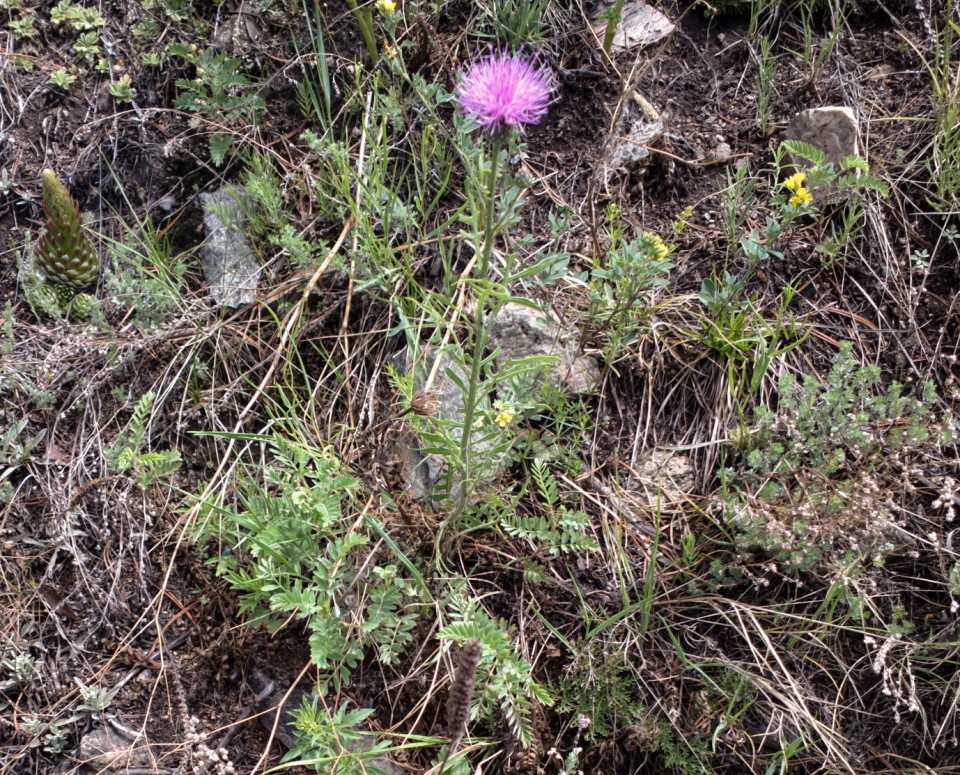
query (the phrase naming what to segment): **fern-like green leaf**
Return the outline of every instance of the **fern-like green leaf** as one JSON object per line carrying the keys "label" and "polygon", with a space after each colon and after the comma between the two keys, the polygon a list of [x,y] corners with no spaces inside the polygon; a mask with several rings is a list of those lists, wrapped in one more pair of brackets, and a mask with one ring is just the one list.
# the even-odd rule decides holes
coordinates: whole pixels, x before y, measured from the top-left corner
{"label": "fern-like green leaf", "polygon": [[813,145],[802,141],[792,140],[785,140],[782,144],[790,153],[816,165],[828,164],[829,160],[827,153]]}

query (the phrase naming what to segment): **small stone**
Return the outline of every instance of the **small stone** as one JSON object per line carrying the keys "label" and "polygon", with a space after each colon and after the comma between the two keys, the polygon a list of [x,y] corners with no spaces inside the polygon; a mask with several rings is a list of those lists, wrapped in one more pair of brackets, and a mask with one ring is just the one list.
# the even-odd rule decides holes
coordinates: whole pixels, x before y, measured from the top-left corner
{"label": "small stone", "polygon": [[716,160],[721,160],[729,158],[734,154],[730,144],[724,141],[720,141],[707,155],[709,159]]}
{"label": "small stone", "polygon": [[257,285],[261,271],[261,266],[254,252],[246,240],[243,231],[246,219],[241,206],[231,189],[225,188],[212,194],[200,195],[206,239],[201,248],[201,255],[205,276],[209,286],[209,295],[222,307],[236,307],[253,302],[256,298]]}
{"label": "small stone", "polygon": [[683,503],[694,489],[696,482],[696,474],[690,457],[667,450],[653,449],[641,454],[636,468],[637,476],[632,478],[628,483],[630,487],[643,492],[650,507],[655,508]]}
{"label": "small stone", "polygon": [[[613,40],[613,51],[625,52],[651,45],[670,35],[676,27],[667,16],[641,0],[628,0],[623,5],[620,23]],[[606,20],[598,20],[595,26],[596,33],[602,42],[607,26]],[[603,9],[613,6],[608,3]]]}
{"label": "small stone", "polygon": [[[825,107],[808,109],[798,114],[784,132],[784,139],[809,143],[826,153],[830,162],[839,170],[839,165],[846,157],[859,154],[859,125],[853,110],[848,107]],[[817,201],[824,202],[843,197],[844,192],[834,191],[825,184],[815,188],[811,193]],[[788,153],[788,161],[798,167],[809,167],[811,162]]]}
{"label": "small stone", "polygon": [[627,171],[630,166],[647,158],[650,154],[648,147],[664,134],[664,123],[659,112],[640,92],[634,92],[624,103],[616,130],[610,140],[609,146],[605,154],[605,166],[611,172]]}
{"label": "small stone", "polygon": [[846,156],[859,155],[859,126],[853,109],[846,107],[823,107],[805,110],[796,116],[785,131],[784,139],[806,142],[824,151],[834,165],[838,166]]}
{"label": "small stone", "polygon": [[85,735],[80,742],[79,759],[88,766],[98,771],[106,773],[115,772],[122,772],[130,768],[153,768],[157,766],[156,760],[146,739],[142,734],[133,738],[108,726],[104,726],[95,729]]}
{"label": "small stone", "polygon": [[580,353],[576,335],[550,319],[547,312],[516,303],[508,303],[500,312],[492,327],[490,346],[501,350],[497,363],[497,368],[502,368],[505,361],[541,356],[550,356],[558,359],[549,365],[549,378],[574,394],[587,393],[595,389],[601,381],[600,368],[595,358]]}

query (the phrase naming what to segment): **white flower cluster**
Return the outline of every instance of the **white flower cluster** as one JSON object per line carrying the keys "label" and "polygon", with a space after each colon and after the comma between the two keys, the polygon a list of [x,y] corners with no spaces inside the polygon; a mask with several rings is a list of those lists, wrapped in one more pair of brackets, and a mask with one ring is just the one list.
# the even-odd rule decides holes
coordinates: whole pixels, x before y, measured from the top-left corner
{"label": "white flower cluster", "polygon": [[[872,664],[873,671],[882,677],[882,694],[894,698],[894,719],[898,725],[901,721],[901,709],[911,712],[916,712],[920,710],[920,705],[916,693],[916,681],[906,656],[901,666],[891,666],[888,661],[890,653],[902,638],[898,632],[884,640],[878,649]],[[876,645],[877,640],[868,634],[864,639],[864,643],[869,646]]]}
{"label": "white flower cluster", "polygon": [[956,516],[956,506],[960,503],[960,499],[956,494],[958,490],[958,483],[951,477],[944,476],[942,479],[937,499],[933,501],[932,506],[935,509],[946,509],[945,518],[947,522],[953,521]]}

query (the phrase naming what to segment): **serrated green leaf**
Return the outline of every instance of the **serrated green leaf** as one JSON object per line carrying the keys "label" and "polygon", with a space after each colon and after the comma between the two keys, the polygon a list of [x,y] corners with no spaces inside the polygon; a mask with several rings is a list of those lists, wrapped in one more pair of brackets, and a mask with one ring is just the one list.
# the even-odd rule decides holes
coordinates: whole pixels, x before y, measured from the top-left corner
{"label": "serrated green leaf", "polygon": [[813,145],[802,141],[792,140],[786,140],[782,142],[781,146],[794,155],[818,165],[828,164],[829,160],[827,153]]}

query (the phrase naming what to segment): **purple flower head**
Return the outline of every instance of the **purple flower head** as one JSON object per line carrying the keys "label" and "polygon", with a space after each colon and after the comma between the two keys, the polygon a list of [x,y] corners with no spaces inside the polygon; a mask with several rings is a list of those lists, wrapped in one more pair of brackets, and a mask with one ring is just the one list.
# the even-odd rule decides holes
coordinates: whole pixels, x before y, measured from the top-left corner
{"label": "purple flower head", "polygon": [[507,127],[516,127],[522,131],[525,124],[536,124],[545,115],[552,100],[554,81],[552,74],[546,66],[540,66],[535,59],[526,58],[519,54],[511,55],[505,52],[494,52],[472,64],[462,77],[458,89],[458,99],[462,113],[474,116],[478,123],[492,135]]}

